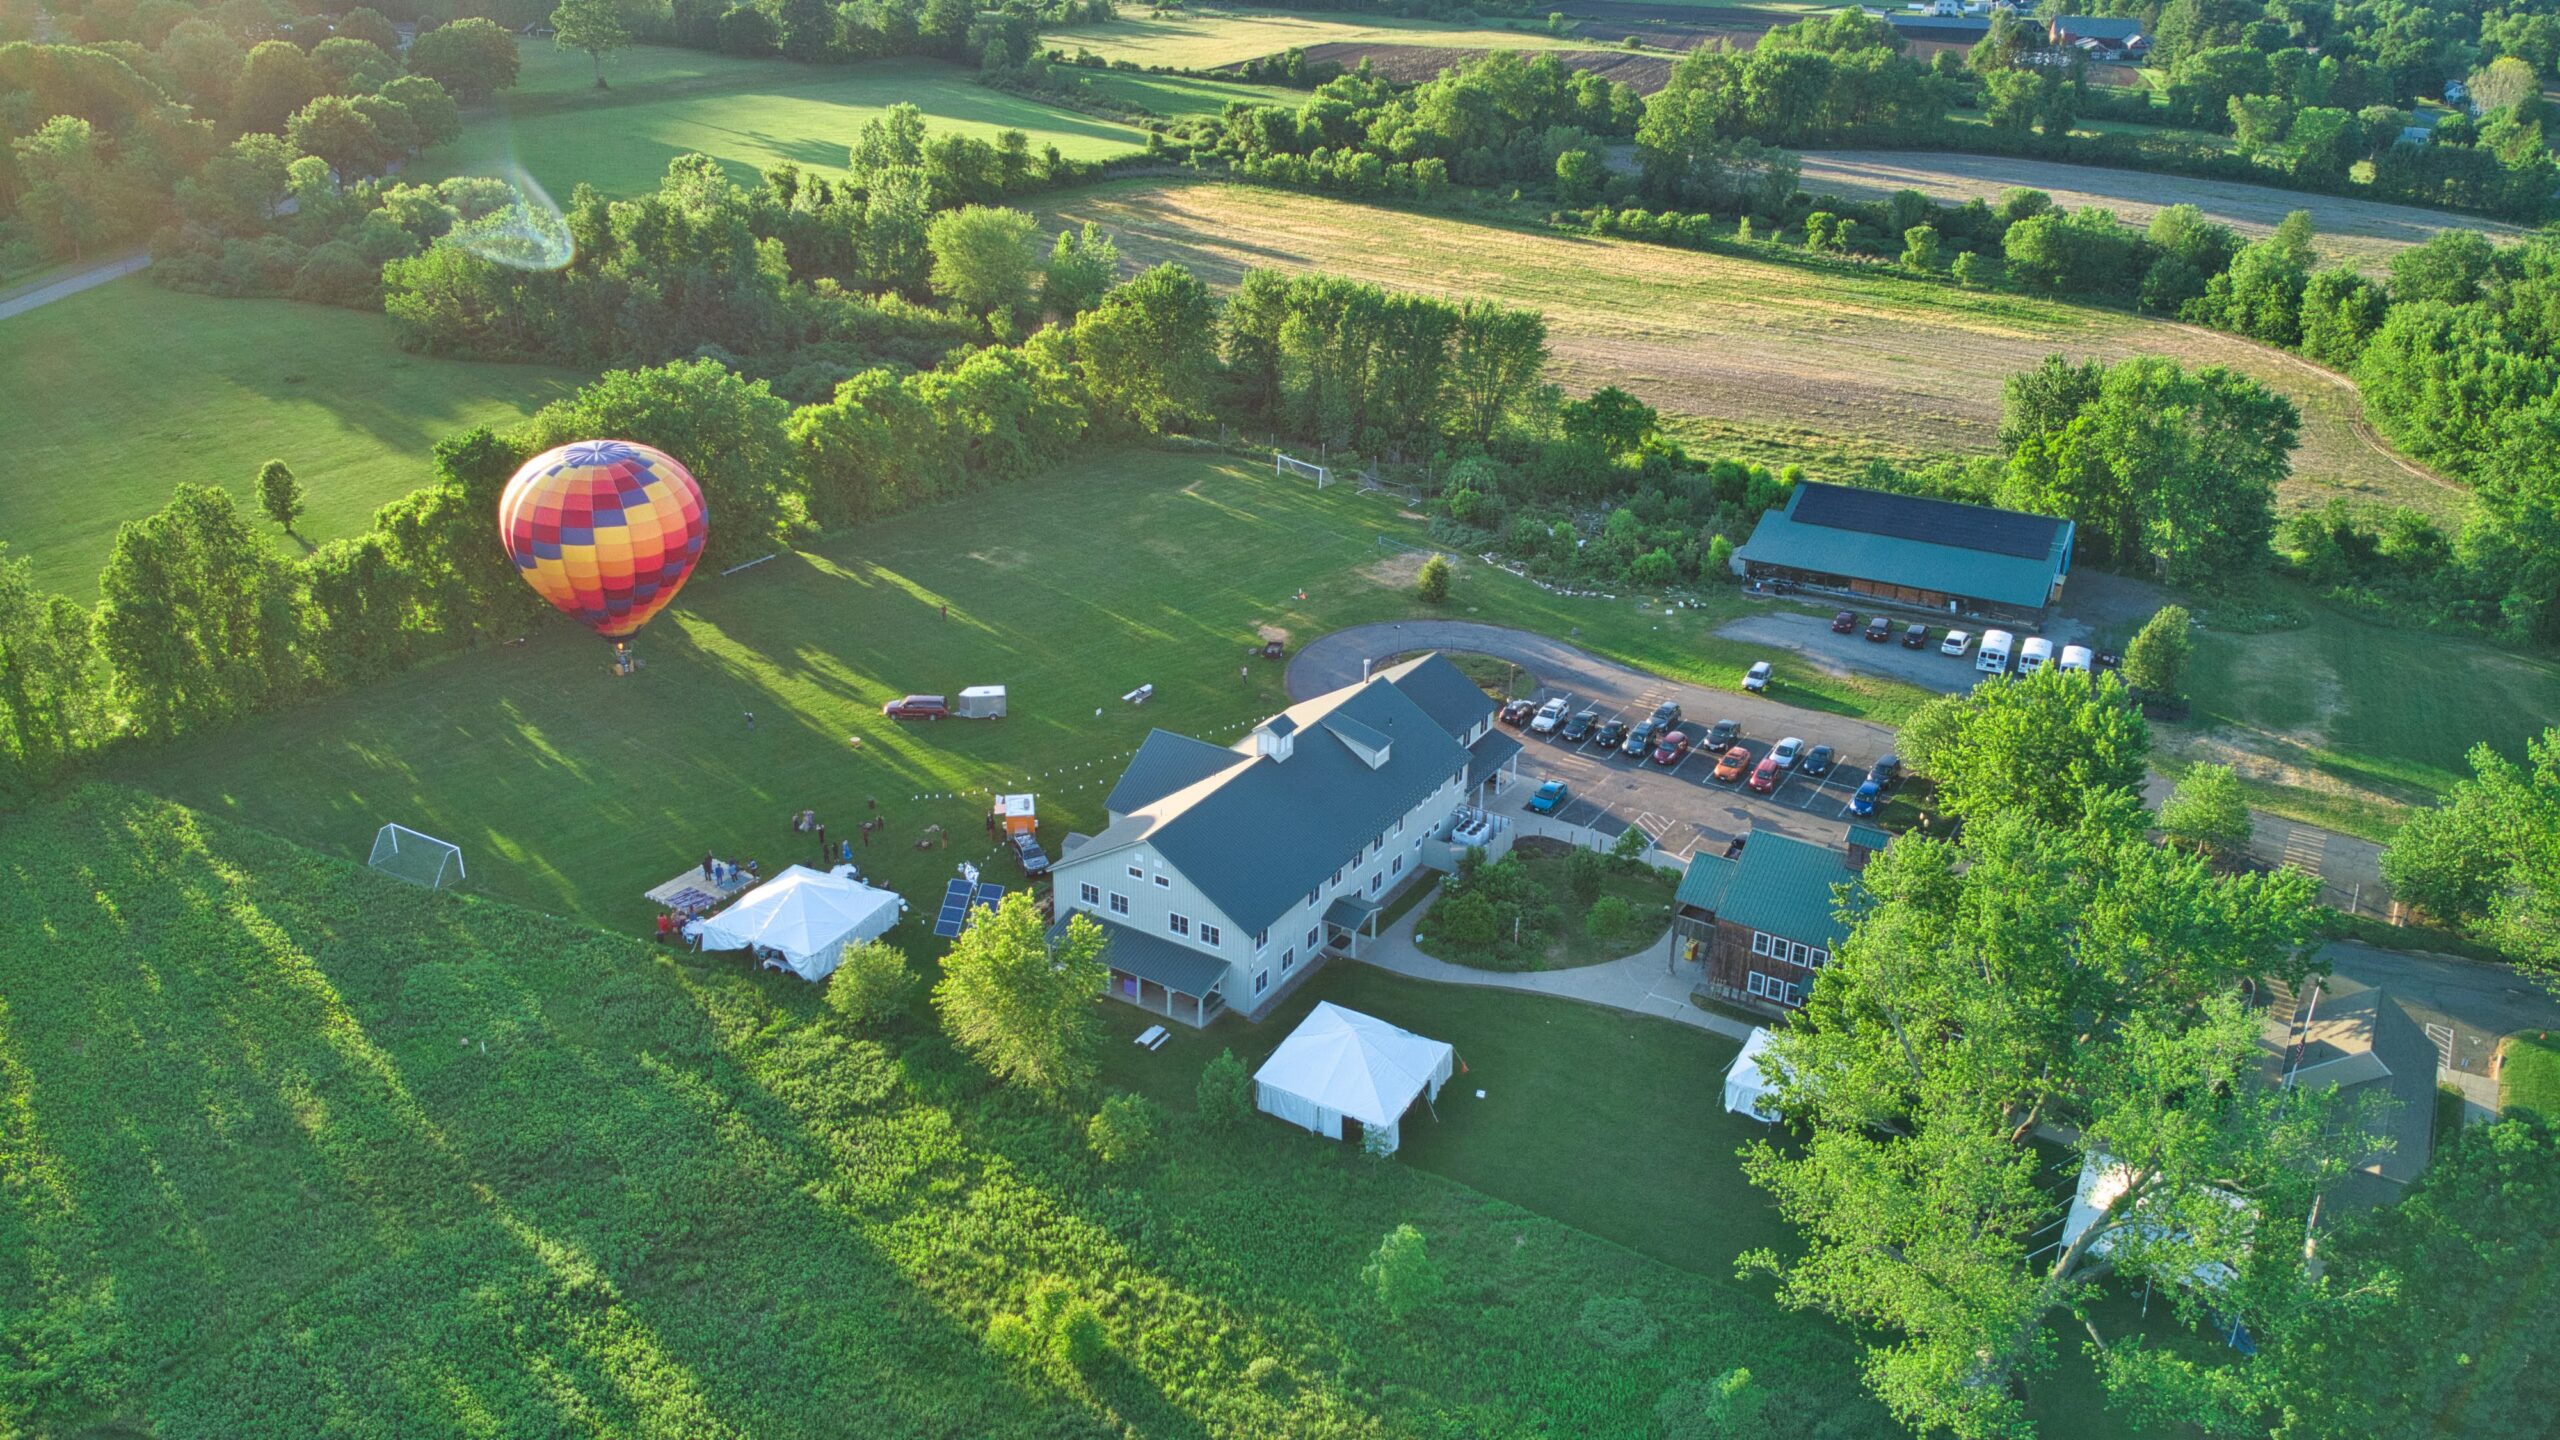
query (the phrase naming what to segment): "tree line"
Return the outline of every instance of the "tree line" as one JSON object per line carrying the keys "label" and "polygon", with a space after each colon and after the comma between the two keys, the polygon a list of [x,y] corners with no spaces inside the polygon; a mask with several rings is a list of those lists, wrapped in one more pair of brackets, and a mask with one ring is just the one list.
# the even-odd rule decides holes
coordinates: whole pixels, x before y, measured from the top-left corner
{"label": "tree line", "polygon": [[[606,434],[656,446],[687,461],[715,518],[702,564],[715,570],[830,530],[1021,479],[1057,465],[1086,444],[1192,430],[1216,417],[1417,445],[1476,444],[1535,418],[1546,387],[1543,319],[1523,312],[1392,295],[1372,287],[1250,276],[1238,301],[1222,306],[1199,278],[1168,264],[1110,286],[1016,342],[964,344],[930,367],[871,366],[797,407],[768,384],[707,356],[612,372],[507,433],[478,428],[437,445],[431,484],[380,509],[369,531],[292,558],[275,552],[225,488],[183,483],[163,511],[119,528],[93,610],[33,589],[28,561],[0,559],[0,789],[21,794],[120,738],[155,741],[236,723],[276,706],[397,671],[435,652],[521,633],[541,615],[489,530],[503,484],[524,458],[569,440]],[[1028,216],[980,207],[944,213],[928,246],[938,287],[998,277],[980,303],[1029,305],[1037,253]],[[1048,276],[1071,279],[1109,240],[1080,232],[1053,248]],[[259,484],[271,518],[290,527],[296,486],[272,468]]]}

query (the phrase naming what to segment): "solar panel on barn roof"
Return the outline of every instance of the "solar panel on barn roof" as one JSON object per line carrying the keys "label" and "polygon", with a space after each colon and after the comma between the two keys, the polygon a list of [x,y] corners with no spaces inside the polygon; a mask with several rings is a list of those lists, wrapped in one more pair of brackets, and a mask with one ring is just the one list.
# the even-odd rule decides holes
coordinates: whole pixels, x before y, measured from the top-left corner
{"label": "solar panel on barn roof", "polygon": [[1929,498],[1809,482],[1801,486],[1790,515],[1796,522],[2021,558],[2040,559],[2050,555],[2059,521],[2053,518]]}

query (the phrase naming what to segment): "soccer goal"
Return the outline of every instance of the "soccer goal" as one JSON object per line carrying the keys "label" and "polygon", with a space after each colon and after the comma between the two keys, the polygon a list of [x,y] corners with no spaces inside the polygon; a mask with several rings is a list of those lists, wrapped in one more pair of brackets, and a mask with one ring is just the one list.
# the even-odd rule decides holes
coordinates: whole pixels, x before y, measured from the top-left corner
{"label": "soccer goal", "polygon": [[460,883],[465,877],[463,857],[458,846],[394,823],[383,825],[376,836],[368,863],[370,867],[425,888],[441,888]]}
{"label": "soccer goal", "polygon": [[1331,483],[1332,473],[1328,467],[1298,459],[1281,452],[1274,451],[1275,475],[1283,477],[1294,476],[1313,479],[1319,491]]}

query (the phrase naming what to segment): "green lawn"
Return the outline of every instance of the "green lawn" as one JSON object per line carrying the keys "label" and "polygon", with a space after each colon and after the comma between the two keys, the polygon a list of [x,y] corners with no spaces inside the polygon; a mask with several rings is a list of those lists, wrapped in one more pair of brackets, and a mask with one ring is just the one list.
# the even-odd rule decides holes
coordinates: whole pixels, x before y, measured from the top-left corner
{"label": "green lawn", "polygon": [[519,89],[501,94],[495,107],[470,115],[460,141],[434,151],[408,173],[410,178],[528,173],[562,205],[581,181],[620,197],[652,189],[674,157],[693,151],[715,156],[743,184],[782,161],[832,171],[846,166],[850,144],[863,121],[901,101],[921,107],[937,131],[955,130],[989,140],[1004,129],[1024,129],[1035,148],[1052,143],[1071,159],[1100,160],[1142,148],[1145,134],[1131,127],[979,86],[959,67],[920,58],[823,68],[643,45],[607,62],[610,90],[593,90],[587,58],[537,43],[526,45]]}
{"label": "green lawn", "polygon": [[[444,1437],[591,1434],[639,1437],[960,1436],[1031,1440],[1092,1436],[1654,1436],[1665,1390],[1745,1364],[1771,1395],[1777,1432],[1880,1440],[1895,1432],[1859,1390],[1847,1337],[1712,1276],[1724,1250],[1765,1224],[1724,1160],[1736,1136],[1706,1101],[1727,1045],[1665,1025],[1543,1002],[1382,987],[1346,971],[1336,994],[1453,1038],[1470,1068],[1396,1164],[1257,1120],[1227,1141],[1177,1119],[1166,1154],[1139,1170],[1102,1170],[1081,1141],[1086,1105],[1047,1107],[995,1088],[918,1013],[859,1031],[828,1018],[815,987],[722,960],[701,963],[515,907],[422,891],[138,794],[102,787],[12,818],[0,847],[0,1326],[12,1357],[0,1432],[35,1435]],[[1045,1279],[1096,1306],[1114,1353],[1087,1374],[999,1355],[982,1337]],[[1451,1291],[1403,1325],[1387,1321],[1358,1279],[1380,1237],[1403,1222],[1423,1231]],[[1599,1348],[1576,1331],[1592,1299],[1629,1302],[1658,1332],[1636,1353]],[[1187,1041],[1141,1060],[1181,1110],[1205,1052]],[[1571,1227],[1657,1237],[1632,1249]],[[1686,1270],[1638,1250],[1691,1250]]]}
{"label": "green lawn", "polygon": [[[986,857],[985,790],[1033,790],[1052,851],[1069,829],[1099,830],[1103,799],[1130,751],[1156,726],[1224,741],[1282,705],[1281,665],[1257,660],[1242,686],[1236,668],[1261,625],[1284,627],[1295,646],[1340,626],[1416,613],[1407,564],[1382,560],[1375,536],[1419,528],[1345,485],[1319,492],[1247,460],[1143,450],[1098,455],[1062,473],[959,505],[899,518],[727,579],[702,575],[638,643],[646,667],[635,680],[612,678],[601,643],[563,623],[540,630],[530,645],[467,655],[264,720],[253,730],[126,762],[139,782],[342,855],[361,856],[379,825],[393,820],[461,844],[475,889],[636,929],[651,917],[641,892],[714,850],[772,865],[803,853],[785,818],[807,806],[845,837],[875,798],[888,825],[868,863],[912,900],[938,895],[957,861]],[[1754,651],[1711,634],[1734,610],[1715,604],[1666,616],[1622,602],[1560,597],[1474,563],[1463,563],[1445,611],[1566,636],[1631,664],[1733,688]],[[877,713],[888,697],[991,683],[1012,687],[1008,720],[899,725]],[[1898,715],[1916,694],[1785,672],[1790,699],[1851,714]],[[950,849],[910,849],[932,823],[946,827]],[[1142,709],[1117,697],[1150,682],[1157,695]]]}
{"label": "green lawn", "polygon": [[510,425],[574,388],[579,376],[552,368],[456,362],[408,355],[395,347],[386,317],[282,300],[235,300],[176,293],[131,276],[0,322],[0,453],[8,457],[12,479],[0,488],[0,539],[35,562],[39,583],[88,601],[119,524],[159,509],[179,481],[223,484],[255,514],[254,476],[268,458],[286,459],[305,487],[310,510],[298,528],[315,542],[361,532],[378,506],[426,483],[432,442],[474,424]]}
{"label": "green lawn", "polygon": [[1104,1053],[1108,1081],[1187,1112],[1200,1067],[1225,1048],[1256,1069],[1317,1002],[1328,1000],[1452,1044],[1463,1066],[1430,1113],[1419,1112],[1403,1126],[1399,1163],[1429,1170],[1683,1268],[1710,1276],[1731,1276],[1734,1258],[1753,1247],[1789,1247],[1789,1233],[1764,1195],[1746,1183],[1732,1157],[1745,1142],[1782,1133],[1721,1109],[1722,1076],[1740,1047],[1734,1040],[1669,1021],[1513,991],[1430,984],[1338,959],[1257,1025],[1226,1018],[1204,1033],[1178,1027],[1162,1050],[1144,1052],[1127,1041],[1150,1022],[1132,1006],[1107,1007],[1115,1037]]}
{"label": "green lawn", "polygon": [[2299,628],[2263,634],[2199,631],[2189,693],[2195,697],[2197,727],[2214,726],[2221,741],[2275,769],[2275,777],[2323,808],[2324,819],[2370,835],[2388,831],[2402,805],[2427,802],[2469,771],[2463,757],[2479,741],[2520,759],[2524,742],[2560,713],[2560,661],[2422,631],[2369,625],[2315,603],[2302,606],[2308,622]]}
{"label": "green lawn", "polygon": [[2501,1113],[2519,1109],[2534,1110],[2549,1120],[2560,1121],[2560,1043],[2547,1032],[2520,1032],[2505,1039],[2499,1077]]}
{"label": "green lawn", "polygon": [[1294,109],[1305,102],[1306,93],[1278,87],[1205,79],[1191,76],[1096,70],[1069,71],[1094,92],[1168,118],[1219,114],[1230,103],[1283,106]]}

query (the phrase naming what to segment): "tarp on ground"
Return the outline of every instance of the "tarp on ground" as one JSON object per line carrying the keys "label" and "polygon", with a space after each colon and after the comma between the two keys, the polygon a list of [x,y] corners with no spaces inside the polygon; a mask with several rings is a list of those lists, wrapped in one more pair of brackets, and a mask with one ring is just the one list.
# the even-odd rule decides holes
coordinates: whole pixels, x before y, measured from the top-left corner
{"label": "tarp on ground", "polygon": [[1762,1060],[1771,1042],[1771,1033],[1766,1027],[1756,1027],[1750,1032],[1739,1055],[1729,1068],[1724,1081],[1724,1108],[1764,1123],[1775,1123],[1779,1117],[1774,1098],[1776,1088],[1764,1074]]}
{"label": "tarp on ground", "polygon": [[794,864],[706,921],[700,936],[703,950],[761,949],[777,953],[792,972],[815,983],[835,971],[844,945],[876,938],[893,928],[905,906],[896,893]]}
{"label": "tarp on ground", "polygon": [[1322,1001],[1255,1073],[1257,1108],[1331,1139],[1342,1139],[1344,1118],[1360,1122],[1372,1147],[1389,1154],[1399,1145],[1398,1123],[1417,1098],[1434,1098],[1454,1071],[1454,1048],[1447,1043],[1422,1037],[1380,1019]]}

